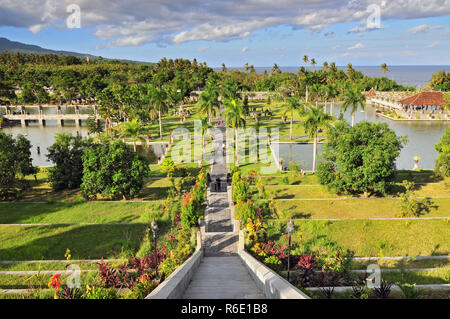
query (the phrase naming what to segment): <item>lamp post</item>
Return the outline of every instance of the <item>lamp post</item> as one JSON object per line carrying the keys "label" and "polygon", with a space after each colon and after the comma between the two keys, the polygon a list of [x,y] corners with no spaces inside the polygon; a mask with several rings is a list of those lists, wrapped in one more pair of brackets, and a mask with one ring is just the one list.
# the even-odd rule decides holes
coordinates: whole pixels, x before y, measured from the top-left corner
{"label": "lamp post", "polygon": [[158,267],[157,260],[157,236],[158,226],[155,220],[154,219],[151,223],[151,229],[153,233],[154,241],[154,248],[155,268],[157,271],[157,265]]}
{"label": "lamp post", "polygon": [[291,242],[291,236],[294,230],[294,223],[292,219],[291,218],[287,224],[287,231],[289,236],[289,240],[288,257],[288,266],[287,281],[290,282],[290,260]]}

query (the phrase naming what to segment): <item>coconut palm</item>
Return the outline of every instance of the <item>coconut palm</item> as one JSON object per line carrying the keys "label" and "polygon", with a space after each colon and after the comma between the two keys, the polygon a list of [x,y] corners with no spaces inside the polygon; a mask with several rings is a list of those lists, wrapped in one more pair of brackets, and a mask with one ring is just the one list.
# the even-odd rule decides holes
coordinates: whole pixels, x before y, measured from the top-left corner
{"label": "coconut palm", "polygon": [[347,75],[351,80],[354,79],[355,71],[351,63],[350,62],[347,66]]}
{"label": "coconut palm", "polygon": [[205,134],[207,130],[207,129],[211,127],[208,117],[202,117],[201,120],[202,138],[202,163],[203,163],[205,151]]}
{"label": "coconut palm", "polygon": [[329,69],[329,65],[327,61],[326,60],[323,64],[323,69],[324,71],[328,71]]}
{"label": "coconut palm", "polygon": [[315,108],[309,104],[305,103],[307,107],[307,114],[306,118],[304,122],[304,126],[305,130],[309,136],[309,137],[314,139],[313,152],[313,165],[312,170],[314,174],[316,167],[317,148],[318,132],[319,128],[325,128],[329,125],[327,124],[332,120],[332,116],[323,112],[321,109]]}
{"label": "coconut palm", "polygon": [[168,111],[167,99],[167,95],[165,91],[162,89],[157,88],[153,87],[150,87],[150,93],[149,91],[150,101],[152,105],[152,106],[157,113],[158,115],[159,121],[160,135],[160,139],[162,139],[162,114]]}
{"label": "coconut palm", "polygon": [[209,116],[208,117],[208,121],[211,125],[212,119],[212,117],[216,115],[219,105],[218,96],[218,92],[217,87],[213,86],[207,86],[204,91],[200,94],[198,103],[201,114]]}
{"label": "coconut palm", "polygon": [[386,63],[382,63],[384,64],[381,64],[381,70],[384,75],[386,72],[390,72]]}
{"label": "coconut palm", "polygon": [[281,73],[281,71],[276,63],[275,63],[272,69],[271,73],[272,75]]}
{"label": "coconut palm", "polygon": [[238,153],[238,129],[241,127],[245,127],[246,123],[243,112],[243,108],[240,100],[237,99],[225,100],[225,109],[223,113],[227,123],[229,125],[234,129],[235,135],[235,160],[236,166],[239,166],[239,163],[237,155]]}
{"label": "coconut palm", "polygon": [[352,127],[353,127],[355,123],[356,113],[358,106],[362,106],[361,107],[363,111],[365,107],[366,95],[362,94],[358,86],[354,85],[356,86],[348,86],[344,95],[344,102],[341,109],[341,113],[345,112],[349,107],[351,107],[352,117]]}
{"label": "coconut palm", "polygon": [[330,63],[329,67],[330,71],[335,73],[336,71],[337,73],[338,69],[335,62],[331,62],[333,63]]}
{"label": "coconut palm", "polygon": [[290,97],[292,98],[287,99],[286,103],[281,110],[283,116],[290,115],[290,138],[292,141],[293,131],[293,120],[294,112],[298,113],[299,115],[303,114],[304,108],[300,105],[300,101],[299,99],[295,97]]}
{"label": "coconut palm", "polygon": [[122,124],[121,131],[121,137],[128,137],[133,139],[134,152],[136,152],[137,151],[136,140],[142,140],[142,138],[140,137],[142,129],[140,124],[137,119],[133,119],[132,121],[125,122]]}
{"label": "coconut palm", "polygon": [[309,58],[308,55],[304,55],[303,59],[302,59],[305,64],[307,64],[309,62]]}
{"label": "coconut palm", "polygon": [[249,69],[249,65],[247,61],[244,66],[245,71],[248,71]]}
{"label": "coconut palm", "polygon": [[335,101],[339,94],[338,89],[336,84],[330,83],[325,87],[327,88],[326,93],[326,97],[331,100],[330,113],[330,115],[333,115],[333,109]]}
{"label": "coconut palm", "polygon": [[317,63],[315,59],[313,57],[310,61],[312,67],[314,68]]}
{"label": "coconut palm", "polygon": [[222,63],[222,67],[221,71],[225,73],[226,71],[227,73],[227,69],[225,63]]}

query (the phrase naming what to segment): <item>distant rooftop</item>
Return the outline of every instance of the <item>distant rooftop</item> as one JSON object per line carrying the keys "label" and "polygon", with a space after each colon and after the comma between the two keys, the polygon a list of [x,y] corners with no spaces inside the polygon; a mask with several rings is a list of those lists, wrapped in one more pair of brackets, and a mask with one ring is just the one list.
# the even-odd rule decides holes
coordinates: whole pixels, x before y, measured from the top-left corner
{"label": "distant rooftop", "polygon": [[443,93],[441,92],[421,92],[415,95],[398,101],[399,103],[408,105],[423,106],[443,106],[448,103],[444,100]]}

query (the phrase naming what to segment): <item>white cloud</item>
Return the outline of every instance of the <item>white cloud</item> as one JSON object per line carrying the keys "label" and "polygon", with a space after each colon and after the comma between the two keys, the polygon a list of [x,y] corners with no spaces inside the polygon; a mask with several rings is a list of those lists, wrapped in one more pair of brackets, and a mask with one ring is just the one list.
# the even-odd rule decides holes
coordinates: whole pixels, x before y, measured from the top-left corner
{"label": "white cloud", "polygon": [[361,49],[365,47],[362,43],[359,43],[355,44],[355,45],[348,48],[348,50],[352,50]]}
{"label": "white cloud", "polygon": [[248,51],[248,46],[246,46],[242,48],[241,52],[244,53]]}
{"label": "white cloud", "polygon": [[412,28],[408,29],[408,33],[409,32],[413,34],[416,34],[429,31],[432,30],[438,29],[442,29],[445,27],[441,25],[433,26],[431,26],[427,24],[423,24]]}
{"label": "white cloud", "polygon": [[[27,28],[34,32],[38,32],[51,25],[64,23],[68,15],[66,8],[68,4],[78,4],[81,9],[81,27],[93,29],[95,35],[111,46],[138,45],[148,42],[159,43],[179,43],[202,40],[228,41],[247,37],[256,30],[283,25],[290,26],[294,29],[305,29],[309,31],[317,31],[342,22],[360,22],[360,26],[350,31],[359,33],[366,31],[364,24],[370,13],[366,10],[373,0],[356,0],[346,1],[324,0],[303,0],[300,5],[298,0],[271,1],[267,0],[242,0],[238,2],[234,0],[211,0],[206,3],[200,0],[180,0],[176,1],[152,0],[147,1],[135,0],[96,0],[0,0],[0,26]],[[385,1],[381,11],[382,20],[397,19],[414,19],[450,15],[450,0],[403,0],[401,1]]]}
{"label": "white cloud", "polygon": [[203,52],[211,48],[211,46],[204,46],[206,47],[202,47],[198,48],[198,52]]}
{"label": "white cloud", "polygon": [[440,44],[439,41],[436,41],[424,47],[427,48],[432,48],[438,46]]}

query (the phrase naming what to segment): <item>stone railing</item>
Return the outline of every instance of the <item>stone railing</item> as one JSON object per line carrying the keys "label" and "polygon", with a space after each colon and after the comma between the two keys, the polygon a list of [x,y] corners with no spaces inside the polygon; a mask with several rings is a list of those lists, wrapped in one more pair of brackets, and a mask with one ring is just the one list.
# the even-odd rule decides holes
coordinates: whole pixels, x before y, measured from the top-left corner
{"label": "stone railing", "polygon": [[197,234],[197,245],[196,252],[178,268],[165,280],[154,290],[144,299],[182,299],[184,293],[197,269],[203,257],[203,252],[201,236],[200,231]]}
{"label": "stone railing", "polygon": [[240,231],[239,240],[238,253],[249,272],[257,284],[265,294],[267,299],[311,299],[310,297],[295,287],[275,272],[257,260],[245,251],[244,246],[245,235],[243,231]]}

